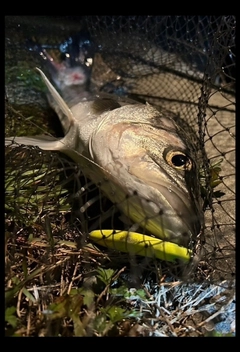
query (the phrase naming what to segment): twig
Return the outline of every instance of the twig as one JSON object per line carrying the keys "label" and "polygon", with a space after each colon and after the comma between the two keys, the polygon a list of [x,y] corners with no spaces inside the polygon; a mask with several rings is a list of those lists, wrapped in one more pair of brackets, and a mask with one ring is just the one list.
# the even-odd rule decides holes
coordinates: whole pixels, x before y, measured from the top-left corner
{"label": "twig", "polygon": [[20,307],[21,303],[21,299],[23,290],[23,288],[19,291],[17,305],[16,309],[17,307],[16,312],[18,317],[21,318]]}
{"label": "twig", "polygon": [[31,314],[29,309],[27,320],[27,326],[26,335],[29,336],[30,334],[31,319]]}
{"label": "twig", "polygon": [[71,283],[70,281],[68,289],[67,291],[67,295],[68,293],[69,295],[73,284],[73,282],[75,278],[75,277],[79,264],[78,260],[75,265],[73,274],[71,279]]}
{"label": "twig", "polygon": [[206,323],[210,321],[220,314],[225,312],[226,310],[226,306],[231,303],[232,299],[233,298],[231,298],[226,305],[222,306],[219,310],[210,316],[205,320],[198,324],[199,327],[203,326]]}

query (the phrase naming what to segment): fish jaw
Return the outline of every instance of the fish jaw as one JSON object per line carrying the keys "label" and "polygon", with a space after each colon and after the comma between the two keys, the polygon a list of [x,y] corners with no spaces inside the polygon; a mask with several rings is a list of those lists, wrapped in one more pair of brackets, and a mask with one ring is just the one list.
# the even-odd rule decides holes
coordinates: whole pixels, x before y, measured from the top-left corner
{"label": "fish jaw", "polygon": [[[133,179],[131,183],[135,182],[135,199],[128,198],[128,203],[132,202],[132,214],[136,214],[135,221],[141,220],[140,224],[156,237],[170,241],[183,246],[187,247],[189,243],[197,237],[203,228],[204,224],[204,220],[201,197],[197,191],[198,182],[195,182],[195,192],[191,191],[191,183],[186,183],[184,175],[178,175],[178,183],[175,183],[166,173],[162,173],[162,168],[151,159],[145,156],[143,160],[134,161],[128,171]],[[193,180],[196,180],[197,176],[195,173]],[[169,173],[171,176],[171,169]]]}
{"label": "fish jaw", "polygon": [[[170,184],[165,184],[160,187],[158,183],[158,188],[151,189],[147,184],[147,197],[144,197],[141,193],[136,193],[125,201],[126,204],[121,205],[122,211],[127,212],[129,217],[142,228],[147,230],[147,233],[150,233],[158,238],[188,247],[191,242],[195,239],[202,229],[203,223],[203,218],[200,211],[199,213],[194,205],[183,191],[180,197]],[[171,195],[169,195],[169,190],[171,186]]]}

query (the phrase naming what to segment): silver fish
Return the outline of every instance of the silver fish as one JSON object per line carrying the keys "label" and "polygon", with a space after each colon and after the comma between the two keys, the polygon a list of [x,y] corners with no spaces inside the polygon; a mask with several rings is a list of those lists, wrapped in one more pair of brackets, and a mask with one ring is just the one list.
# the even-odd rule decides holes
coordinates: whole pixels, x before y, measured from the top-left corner
{"label": "silver fish", "polygon": [[189,130],[178,121],[177,117],[169,116],[149,104],[144,104],[127,99],[105,94],[79,94],[77,103],[70,108],[50,82],[43,72],[38,68],[39,72],[49,91],[51,104],[58,114],[65,135],[62,139],[47,136],[31,137],[10,137],[5,139],[5,144],[15,146],[19,144],[37,146],[43,150],[59,151],[71,157],[81,168],[86,177],[92,180],[114,204],[118,207],[120,211],[146,232],[165,240],[187,247],[193,241],[203,228],[204,220],[198,180],[198,163],[195,142],[195,136],[191,142]]}

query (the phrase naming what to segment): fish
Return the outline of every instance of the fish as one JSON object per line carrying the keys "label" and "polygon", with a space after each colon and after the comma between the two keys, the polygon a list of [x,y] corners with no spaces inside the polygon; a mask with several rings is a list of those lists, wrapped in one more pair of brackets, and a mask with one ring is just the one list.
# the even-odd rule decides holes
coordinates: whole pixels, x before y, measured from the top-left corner
{"label": "fish", "polygon": [[[72,36],[58,46],[54,45],[44,45],[39,43],[34,39],[28,39],[26,42],[26,47],[29,51],[37,53],[39,58],[40,56],[43,61],[45,66],[50,75],[55,86],[61,93],[61,95],[65,101],[68,101],[69,106],[74,105],[79,101],[75,102],[75,98],[79,100],[79,93],[83,96],[85,92],[87,92],[89,88],[91,75],[95,52],[95,47],[93,42],[89,36],[84,30],[79,33]],[[60,49],[59,50],[64,59],[60,61],[53,57],[56,49]],[[45,49],[52,49],[52,55]],[[54,104],[54,101],[49,101],[50,105]],[[48,99],[51,100],[51,96],[48,95]],[[56,111],[57,106],[53,107]]]}
{"label": "fish", "polygon": [[199,175],[199,162],[197,154],[197,138],[186,123],[177,115],[154,106],[148,103],[144,103],[127,98],[105,93],[93,93],[82,88],[74,98],[75,103],[72,105],[72,99],[66,100],[66,93],[64,99],[40,68],[36,68],[48,90],[50,104],[57,113],[63,129],[64,137],[59,138],[42,135],[43,136],[5,137],[5,145],[17,146],[22,145],[36,146],[43,150],[58,151],[66,155],[79,165],[84,175],[97,185],[108,199],[143,232],[159,239],[189,248],[203,230],[204,224],[204,217],[200,192]]}

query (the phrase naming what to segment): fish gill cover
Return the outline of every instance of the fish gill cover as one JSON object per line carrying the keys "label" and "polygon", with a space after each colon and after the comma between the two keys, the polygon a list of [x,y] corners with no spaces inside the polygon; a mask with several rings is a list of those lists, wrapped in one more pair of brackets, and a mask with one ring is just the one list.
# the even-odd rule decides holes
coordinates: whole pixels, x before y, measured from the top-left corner
{"label": "fish gill cover", "polygon": [[[78,16],[69,17],[33,16],[26,17],[6,16],[5,59],[6,108],[5,129],[6,140],[5,155],[5,191],[6,335],[21,336],[233,336],[235,332],[235,34],[236,18],[232,16]],[[70,115],[61,98],[72,111]]]}

